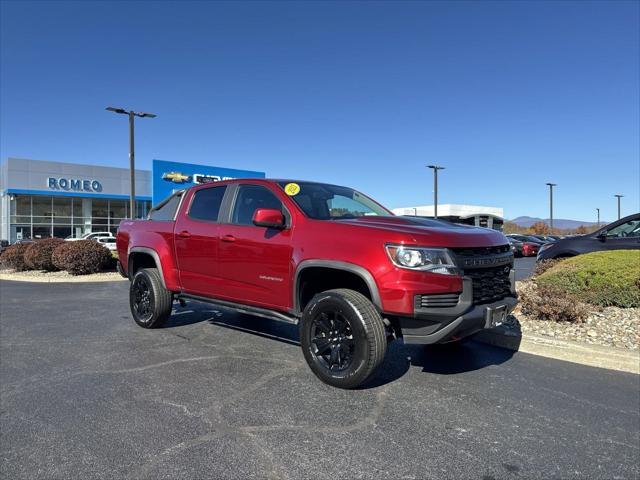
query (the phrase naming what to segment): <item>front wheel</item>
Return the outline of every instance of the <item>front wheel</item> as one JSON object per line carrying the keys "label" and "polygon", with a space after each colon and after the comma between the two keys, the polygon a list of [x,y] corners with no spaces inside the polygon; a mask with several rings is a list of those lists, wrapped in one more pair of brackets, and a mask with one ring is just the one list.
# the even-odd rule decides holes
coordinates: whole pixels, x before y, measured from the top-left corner
{"label": "front wheel", "polygon": [[172,293],[167,290],[163,284],[159,273],[156,268],[145,268],[136,272],[130,286],[130,292],[129,297],[130,309],[135,322],[140,326],[144,328],[154,328],[163,324],[170,316],[172,308]]}
{"label": "front wheel", "polygon": [[387,348],[387,341],[384,323],[379,313],[371,302],[361,293],[346,289],[334,289],[317,294],[306,307],[300,323],[300,335],[303,354],[310,368],[320,380],[335,387],[348,389],[360,386],[373,374],[383,361]]}

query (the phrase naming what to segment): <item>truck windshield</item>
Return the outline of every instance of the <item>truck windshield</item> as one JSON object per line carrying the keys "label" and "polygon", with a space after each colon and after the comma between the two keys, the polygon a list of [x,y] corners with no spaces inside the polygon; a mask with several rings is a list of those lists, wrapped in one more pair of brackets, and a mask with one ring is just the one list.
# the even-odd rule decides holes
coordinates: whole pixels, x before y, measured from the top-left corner
{"label": "truck windshield", "polygon": [[394,216],[392,213],[370,198],[350,188],[310,182],[278,182],[285,192],[303,211],[310,218],[321,220],[334,220],[355,218],[363,216]]}

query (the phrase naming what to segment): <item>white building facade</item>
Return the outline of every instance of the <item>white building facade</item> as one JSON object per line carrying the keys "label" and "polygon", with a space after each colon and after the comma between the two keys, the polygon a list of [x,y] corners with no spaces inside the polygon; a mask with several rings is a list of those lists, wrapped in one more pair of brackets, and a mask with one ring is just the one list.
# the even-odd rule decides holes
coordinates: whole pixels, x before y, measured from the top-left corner
{"label": "white building facade", "polygon": [[[451,222],[495,229],[501,231],[503,227],[504,219],[504,212],[503,208],[483,206],[455,204],[438,204],[438,219],[446,220]],[[434,205],[425,205],[423,206],[416,206],[396,208],[391,210],[397,215],[403,215],[434,218]]]}

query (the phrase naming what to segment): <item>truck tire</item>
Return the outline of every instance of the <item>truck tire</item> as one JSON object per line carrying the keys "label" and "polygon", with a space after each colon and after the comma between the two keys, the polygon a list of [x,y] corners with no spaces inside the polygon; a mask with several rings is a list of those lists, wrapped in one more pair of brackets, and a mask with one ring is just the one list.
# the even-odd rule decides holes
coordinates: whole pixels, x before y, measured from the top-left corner
{"label": "truck tire", "polygon": [[144,268],[136,272],[130,285],[130,289],[129,298],[130,308],[134,321],[140,326],[144,328],[155,328],[162,325],[171,315],[172,305],[172,293],[164,287],[159,273],[156,268]]}
{"label": "truck tire", "polygon": [[319,293],[307,304],[300,322],[300,337],[303,354],[309,366],[319,379],[332,386],[347,389],[359,387],[373,374],[383,361],[387,348],[386,332],[382,318],[370,300],[360,293],[349,289],[336,289]]}

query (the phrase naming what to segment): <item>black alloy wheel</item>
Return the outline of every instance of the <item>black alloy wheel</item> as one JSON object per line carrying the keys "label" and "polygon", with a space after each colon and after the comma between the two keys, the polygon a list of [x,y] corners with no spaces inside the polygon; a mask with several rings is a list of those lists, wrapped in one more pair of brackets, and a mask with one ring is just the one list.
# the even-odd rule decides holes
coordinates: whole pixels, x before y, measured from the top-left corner
{"label": "black alloy wheel", "polygon": [[143,328],[154,328],[159,326],[167,320],[171,314],[173,299],[173,294],[165,288],[158,270],[154,268],[145,268],[136,272],[130,285],[129,300],[131,313],[136,323]]}
{"label": "black alloy wheel", "polygon": [[151,319],[153,314],[153,306],[154,302],[152,289],[150,283],[146,277],[142,275],[139,275],[135,277],[131,287],[132,291],[132,308],[137,321],[144,323],[148,323]]}
{"label": "black alloy wheel", "polygon": [[312,321],[311,335],[313,347],[312,352],[317,362],[318,362],[330,371],[344,371],[352,364],[355,349],[355,345],[353,333],[348,319],[338,311],[334,310],[329,310],[318,313]]}
{"label": "black alloy wheel", "polygon": [[335,387],[347,389],[361,387],[382,363],[387,349],[386,331],[381,315],[369,298],[359,292],[348,289],[333,289],[316,294],[305,307],[300,323],[300,338],[303,354],[310,368],[321,381]]}

